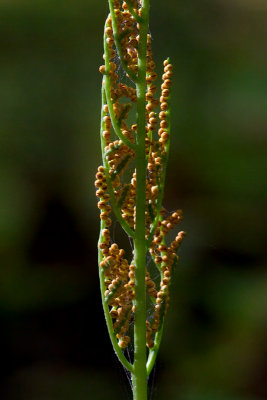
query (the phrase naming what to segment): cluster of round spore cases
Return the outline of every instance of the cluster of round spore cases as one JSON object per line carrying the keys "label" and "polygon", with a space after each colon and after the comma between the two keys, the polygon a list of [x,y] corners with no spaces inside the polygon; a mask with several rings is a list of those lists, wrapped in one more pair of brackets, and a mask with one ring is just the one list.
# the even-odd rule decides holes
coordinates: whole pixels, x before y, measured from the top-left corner
{"label": "cluster of round spore cases", "polygon": [[[103,165],[98,168],[95,185],[97,189],[98,207],[100,211],[101,229],[99,244],[100,259],[99,268],[103,271],[105,289],[104,300],[108,307],[119,346],[124,349],[130,344],[129,324],[134,321],[135,305],[135,261],[132,253],[127,255],[111,238],[112,219],[117,218],[128,235],[134,237],[136,225],[136,192],[137,178],[134,166],[136,139],[139,127],[132,121],[131,110],[136,108],[137,95],[135,83],[138,76],[138,61],[139,27],[137,18],[140,14],[140,0],[125,1],[113,0],[113,15],[108,16],[105,28],[105,53],[103,57],[106,63],[99,68],[103,78],[103,85],[101,137],[103,161]],[[146,320],[146,340],[148,348],[153,348],[156,334],[160,329],[169,304],[169,292],[174,265],[178,260],[177,251],[185,235],[183,231],[179,232],[173,241],[168,244],[167,235],[182,219],[182,212],[178,210],[169,215],[162,207],[162,198],[169,147],[170,133],[170,96],[172,81],[173,67],[169,60],[165,60],[160,97],[156,97],[157,87],[155,83],[157,77],[152,51],[151,36],[147,35],[146,94],[146,136],[145,140],[146,150],[146,206],[145,215],[147,250],[160,277],[160,283],[155,279],[148,262],[145,280],[148,297],[154,308]],[[124,70],[122,83],[117,69]],[[121,61],[118,69],[117,60]],[[130,2],[131,10],[127,7]]]}

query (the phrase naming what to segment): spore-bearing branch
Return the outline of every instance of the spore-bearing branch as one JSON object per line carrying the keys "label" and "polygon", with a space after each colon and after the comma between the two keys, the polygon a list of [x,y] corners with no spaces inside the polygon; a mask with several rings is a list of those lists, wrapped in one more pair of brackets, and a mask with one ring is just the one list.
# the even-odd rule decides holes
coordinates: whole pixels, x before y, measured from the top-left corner
{"label": "spore-bearing branch", "polygon": [[[104,41],[104,56],[105,64],[99,68],[103,76],[101,126],[101,141],[103,165],[99,167],[96,176],[97,195],[101,222],[99,244],[99,271],[103,306],[109,333],[114,349],[123,365],[132,373],[134,399],[141,400],[146,398],[146,378],[152,370],[160,345],[165,317],[169,304],[169,290],[174,265],[178,260],[177,251],[185,234],[182,230],[172,242],[168,243],[167,234],[183,219],[180,209],[168,216],[162,205],[167,166],[170,148],[170,102],[173,68],[169,59],[165,60],[160,99],[156,98],[156,75],[151,44],[151,38],[148,32],[149,8],[149,0],[109,0],[110,13],[105,24]],[[133,241],[135,253],[127,255],[116,243],[112,243],[110,230],[114,216]],[[116,65],[113,60],[118,52],[121,65],[133,83],[128,85],[120,82]],[[153,268],[146,264],[147,252],[151,254],[153,264],[160,272],[160,284],[153,277]],[[128,361],[123,352],[132,341],[135,355],[133,365]],[[147,297],[151,299],[150,304],[154,304],[154,309],[151,315],[147,317]],[[134,322],[134,341],[129,332],[129,323]],[[132,124],[131,109],[136,111],[136,123]],[[149,350],[149,357],[146,356],[146,346]]]}

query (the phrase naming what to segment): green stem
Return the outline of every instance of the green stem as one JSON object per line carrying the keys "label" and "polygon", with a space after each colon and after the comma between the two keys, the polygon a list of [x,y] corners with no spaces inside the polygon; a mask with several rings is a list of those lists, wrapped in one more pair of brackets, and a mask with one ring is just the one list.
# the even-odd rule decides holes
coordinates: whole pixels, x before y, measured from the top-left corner
{"label": "green stem", "polygon": [[136,21],[140,23],[141,21],[142,23],[142,18],[136,13],[132,4],[131,5],[131,0],[125,0],[125,1],[127,4],[129,10],[132,15]]}
{"label": "green stem", "polygon": [[117,205],[111,180],[109,173],[109,168],[107,160],[105,156],[103,155],[105,154],[104,150],[105,146],[103,136],[102,134],[104,130],[104,124],[103,119],[104,115],[103,110],[103,105],[106,104],[106,97],[104,87],[104,85],[102,85],[102,101],[101,122],[101,141],[102,155],[103,165],[105,170],[105,174],[108,188],[108,191],[110,196],[110,200],[112,207],[113,211],[115,215],[122,227],[125,231],[130,237],[134,237],[135,235],[134,231],[131,229],[127,222],[123,219],[119,208]]}
{"label": "green stem", "polygon": [[132,70],[128,68],[127,64],[124,59],[120,42],[120,36],[118,31],[118,27],[116,22],[116,18],[113,6],[113,4],[112,0],[109,0],[109,3],[110,13],[112,21],[112,25],[114,36],[115,43],[122,66],[130,78],[135,82],[136,82],[136,76],[135,74]]}
{"label": "green stem", "polygon": [[[106,301],[105,297],[105,293],[106,289],[105,284],[104,269],[99,266],[103,260],[103,256],[101,251],[98,247],[98,255],[99,275],[101,292],[102,304],[106,321],[107,326],[109,335],[115,352],[121,362],[125,368],[131,372],[133,372],[133,365],[129,363],[118,344],[115,332],[114,332],[112,319],[109,313],[109,307]],[[103,106],[105,103],[105,92],[102,84],[102,95],[101,118],[101,123],[100,132],[102,153],[103,161],[110,197],[111,203],[116,216],[120,220],[120,223],[125,222],[121,216],[120,212],[115,212],[118,211],[117,206],[115,209],[116,203],[112,187],[111,185],[109,177],[107,162],[105,157],[103,157],[105,145],[104,143],[103,136],[104,124],[103,119],[104,115]],[[102,230],[106,228],[105,221],[101,220],[99,242],[99,244],[102,243]],[[124,230],[128,231],[129,226],[125,223]]]}
{"label": "green stem", "polygon": [[[156,360],[161,341],[164,327],[165,317],[163,313],[162,319],[160,323],[159,329],[155,336],[154,344],[154,348],[150,349],[147,363],[147,376],[149,376],[152,370]],[[178,261],[178,257],[176,256],[173,261],[173,263],[171,269],[173,269],[177,263]],[[160,268],[161,276],[161,281],[163,278],[163,273],[162,268]],[[161,244],[165,244],[165,240],[163,240]],[[171,284],[171,279],[169,284],[170,286]]]}
{"label": "green stem", "polygon": [[136,167],[137,180],[136,193],[136,226],[134,243],[135,269],[135,310],[134,343],[135,347],[134,354],[134,370],[132,378],[133,382],[133,390],[134,400],[147,400],[147,382],[146,359],[146,290],[145,279],[146,257],[145,228],[145,212],[146,172],[145,135],[146,117],[145,119],[146,101],[146,64],[147,42],[149,11],[149,0],[143,0],[142,7],[142,23],[140,23],[138,65],[138,77],[136,85],[137,97],[137,112]]}
{"label": "green stem", "polygon": [[149,351],[149,355],[147,363],[147,377],[149,377],[155,363],[160,345],[163,331],[164,324],[163,322],[158,332],[156,333],[154,343],[154,347]]}
{"label": "green stem", "polygon": [[[171,97],[169,94],[167,102],[169,107],[167,111],[166,112],[166,120],[168,124],[167,128],[165,129],[168,134],[169,134],[169,138],[165,146],[165,153],[162,157],[162,170],[160,178],[159,189],[156,206],[156,217],[153,222],[150,231],[147,241],[147,249],[148,249],[151,243],[157,226],[160,219],[160,213],[162,206],[164,191],[165,182],[166,178],[167,166],[169,158],[170,148],[170,137],[171,125],[170,105]],[[170,61],[170,59],[167,60]]]}
{"label": "green stem", "polygon": [[107,102],[109,110],[109,112],[113,128],[116,134],[123,143],[130,148],[134,150],[135,150],[136,147],[134,143],[130,142],[122,133],[119,125],[116,119],[115,114],[113,108],[113,104],[111,100],[110,80],[106,75],[105,84],[105,90],[107,98]]}
{"label": "green stem", "polygon": [[[109,307],[106,301],[105,302],[105,298],[104,294],[106,290],[104,279],[104,269],[100,267],[100,264],[103,260],[103,258],[101,250],[98,250],[99,273],[101,293],[102,303],[103,308],[107,326],[109,335],[115,352],[117,356],[123,365],[128,371],[133,372],[133,365],[129,363],[125,356],[124,355],[121,348],[119,347],[115,332],[114,332],[112,319],[109,313]],[[102,236],[101,232],[105,227],[105,222],[101,221],[100,233],[99,242],[100,244],[102,241]]]}
{"label": "green stem", "polygon": [[122,142],[130,148],[135,150],[135,144],[131,142],[122,134],[120,126],[117,120],[116,119],[115,114],[113,108],[113,104],[111,98],[111,86],[110,73],[109,52],[108,45],[106,40],[107,38],[106,33],[104,33],[104,40],[105,62],[105,72],[104,85],[106,94],[106,98],[109,110],[109,112],[113,128],[116,134]]}
{"label": "green stem", "polygon": [[127,155],[121,162],[117,167],[115,171],[111,174],[110,179],[111,177],[111,181],[113,181],[116,177],[118,175],[122,172],[123,168],[125,168],[125,167],[130,159],[131,159],[130,155]]}

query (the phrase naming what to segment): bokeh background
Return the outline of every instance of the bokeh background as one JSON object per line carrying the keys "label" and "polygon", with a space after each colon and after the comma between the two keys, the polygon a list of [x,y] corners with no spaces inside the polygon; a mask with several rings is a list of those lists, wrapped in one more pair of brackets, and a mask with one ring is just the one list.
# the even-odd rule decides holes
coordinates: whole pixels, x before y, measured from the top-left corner
{"label": "bokeh background", "polygon": [[[0,272],[0,400],[74,400],[131,399],[127,378],[114,355],[109,341],[101,308],[98,281],[96,244],[98,233],[98,213],[95,200],[94,175],[100,160],[99,126],[101,77],[97,68],[102,62],[102,39],[103,25],[108,9],[105,0],[0,0],[0,31],[1,53],[0,76],[1,153],[0,162],[1,191],[0,200],[1,263]],[[267,274],[264,267],[266,214],[266,157],[267,99],[266,56],[267,34],[266,26],[267,4],[265,0],[151,0],[151,28],[155,57],[160,74],[163,59],[170,55],[175,66],[172,125],[173,129],[172,146],[165,197],[165,207],[170,210],[182,208],[185,216],[182,227],[188,235],[180,251],[181,261],[176,273],[172,293],[172,301],[160,354],[151,384],[154,400],[261,400],[267,398],[267,298]]]}

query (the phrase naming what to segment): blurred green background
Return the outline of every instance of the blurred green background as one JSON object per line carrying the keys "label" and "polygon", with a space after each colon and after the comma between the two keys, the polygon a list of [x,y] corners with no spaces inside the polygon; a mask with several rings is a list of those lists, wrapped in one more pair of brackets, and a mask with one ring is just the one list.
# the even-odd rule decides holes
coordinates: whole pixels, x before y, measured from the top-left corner
{"label": "blurred green background", "polygon": [[[131,399],[127,378],[112,351],[101,309],[98,285],[96,244],[98,232],[98,213],[95,200],[94,175],[100,160],[99,126],[101,77],[97,70],[102,61],[102,39],[103,25],[108,9],[106,0],[0,0],[0,31],[1,53],[0,78],[1,151],[0,164],[1,187],[0,206],[1,257],[0,280],[0,339],[1,353],[0,396],[2,400],[44,400]],[[180,252],[181,261],[176,273],[163,343],[151,385],[154,400],[259,400],[267,398],[267,298],[267,274],[264,267],[266,214],[266,165],[267,90],[266,27],[267,3],[263,0],[151,0],[151,29],[155,57],[160,74],[163,59],[170,56],[175,67],[172,126],[173,136],[164,207],[170,210],[182,208],[185,216],[182,227],[188,234]]]}

